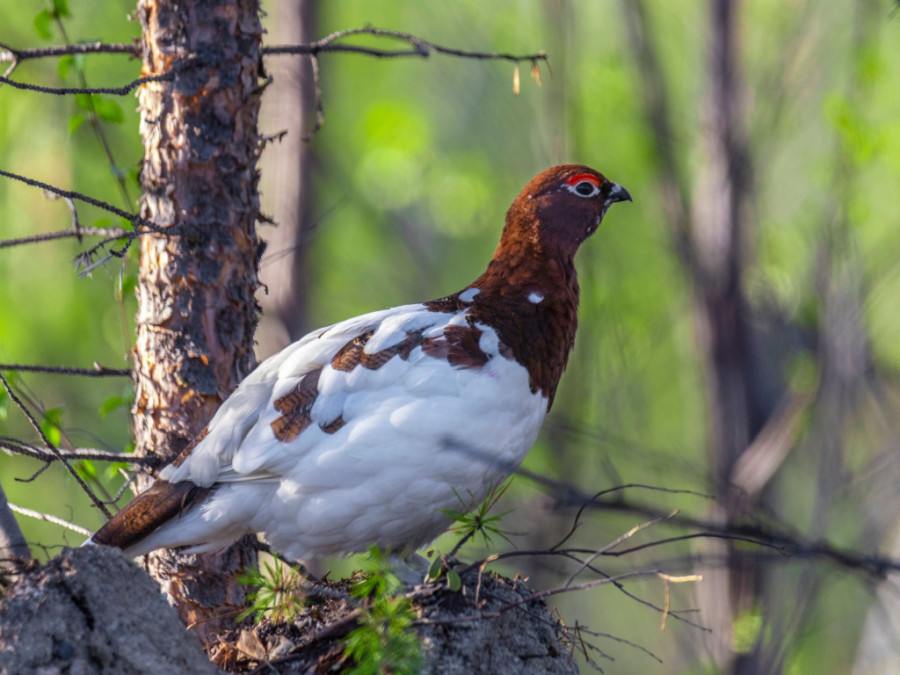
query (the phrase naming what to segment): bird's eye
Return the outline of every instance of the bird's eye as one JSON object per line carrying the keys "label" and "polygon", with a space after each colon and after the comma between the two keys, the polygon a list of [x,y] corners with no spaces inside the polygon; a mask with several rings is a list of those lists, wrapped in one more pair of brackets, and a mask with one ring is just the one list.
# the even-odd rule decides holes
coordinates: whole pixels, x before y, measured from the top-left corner
{"label": "bird's eye", "polygon": [[579,173],[569,177],[564,183],[562,187],[578,196],[584,198],[588,198],[593,197],[600,193],[600,179],[592,174],[584,173]]}
{"label": "bird's eye", "polygon": [[591,197],[599,193],[599,188],[593,183],[585,180],[577,183],[574,187],[574,191],[580,196],[585,197]]}

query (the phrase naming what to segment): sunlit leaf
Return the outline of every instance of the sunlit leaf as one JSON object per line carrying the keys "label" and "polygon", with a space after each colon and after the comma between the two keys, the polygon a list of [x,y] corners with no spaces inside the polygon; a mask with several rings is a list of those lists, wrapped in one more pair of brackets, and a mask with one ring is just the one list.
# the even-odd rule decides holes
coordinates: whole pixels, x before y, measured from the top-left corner
{"label": "sunlit leaf", "polygon": [[101,417],[105,417],[113,411],[122,407],[126,404],[125,398],[121,396],[113,396],[106,399],[101,405],[98,412]]}
{"label": "sunlit leaf", "polygon": [[94,98],[91,94],[81,93],[75,95],[75,103],[78,107],[88,111],[93,111],[95,106],[94,105]]}
{"label": "sunlit leaf", "polygon": [[74,64],[75,60],[73,55],[65,55],[58,60],[57,67],[59,75],[62,80],[67,80],[71,68]]}
{"label": "sunlit leaf", "polygon": [[94,481],[98,479],[98,474],[95,462],[91,460],[80,460],[74,464],[74,468],[80,477],[87,481]]}
{"label": "sunlit leaf", "polygon": [[52,37],[51,28],[53,17],[50,11],[45,9],[38,13],[33,22],[34,27],[40,36],[48,39]]}
{"label": "sunlit leaf", "polygon": [[68,131],[70,135],[74,134],[84,121],[85,121],[86,117],[83,113],[78,113],[71,116],[68,121]]}
{"label": "sunlit leaf", "polygon": [[61,440],[61,432],[60,428],[62,413],[61,407],[45,410],[43,422],[39,425],[42,431],[52,445],[58,446]]}
{"label": "sunlit leaf", "polygon": [[70,16],[70,12],[68,6],[68,0],[53,0],[53,12],[56,17],[66,17]]}
{"label": "sunlit leaf", "polygon": [[95,112],[100,120],[119,124],[124,122],[124,114],[122,109],[118,102],[112,99],[106,98],[102,98],[94,101],[95,105]]}

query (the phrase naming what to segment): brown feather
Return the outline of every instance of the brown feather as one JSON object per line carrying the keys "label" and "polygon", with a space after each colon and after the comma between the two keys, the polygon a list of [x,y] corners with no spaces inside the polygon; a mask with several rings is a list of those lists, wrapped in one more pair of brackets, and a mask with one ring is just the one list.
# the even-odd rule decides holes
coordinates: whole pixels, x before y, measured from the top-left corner
{"label": "brown feather", "polygon": [[140,494],[121,511],[105,524],[91,539],[95,543],[126,549],[152,533],[160,526],[180,514],[194,503],[202,500],[212,492],[212,487],[203,488],[189,481],[174,483],[158,479],[150,488]]}

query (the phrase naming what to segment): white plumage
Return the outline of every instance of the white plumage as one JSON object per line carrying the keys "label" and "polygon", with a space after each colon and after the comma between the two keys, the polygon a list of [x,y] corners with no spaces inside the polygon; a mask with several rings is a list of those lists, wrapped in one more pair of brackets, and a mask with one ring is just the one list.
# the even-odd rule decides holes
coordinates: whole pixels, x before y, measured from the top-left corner
{"label": "white plumage", "polygon": [[[513,359],[500,355],[497,335],[491,327],[474,323],[482,333],[479,345],[489,360],[481,369],[459,368],[424,353],[421,345],[414,347],[406,360],[396,355],[376,370],[358,366],[346,373],[330,365],[337,352],[357,336],[372,331],[364,351],[369,355],[399,344],[409,333],[422,330],[425,338],[441,336],[447,325],[466,325],[467,311],[439,314],[418,303],[363,315],[310,334],[262,363],[223,404],[208,425],[208,432],[181,465],[164,468],[159,477],[170,482],[190,481],[204,488],[218,484],[210,498],[162,526],[126,552],[136,556],[159,547],[190,545],[194,552],[218,549],[249,532],[261,532],[273,548],[292,558],[301,559],[363,550],[374,543],[384,547],[415,549],[444,531],[449,522],[440,509],[464,510],[478,503],[518,465],[533,443],[547,411],[546,397],[530,391],[528,371]],[[288,443],[277,439],[271,424],[281,415],[273,403],[296,386],[304,375],[321,367],[317,397],[311,411],[312,423]],[[321,430],[340,416],[346,424],[332,435]]]}

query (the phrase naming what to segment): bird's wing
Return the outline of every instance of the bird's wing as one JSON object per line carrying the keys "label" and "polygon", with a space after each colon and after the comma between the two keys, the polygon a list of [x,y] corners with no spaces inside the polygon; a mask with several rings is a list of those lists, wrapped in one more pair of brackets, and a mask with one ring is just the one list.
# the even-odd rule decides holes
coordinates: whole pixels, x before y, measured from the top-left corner
{"label": "bird's wing", "polygon": [[464,313],[435,312],[422,304],[412,304],[362,315],[313,332],[263,362],[239,386],[222,405],[204,431],[201,439],[161,472],[160,477],[171,482],[189,481],[204,488],[218,482],[277,479],[287,466],[298,462],[322,436],[337,432],[353,412],[344,410],[348,395],[359,390],[376,390],[387,386],[417,364],[421,357],[410,359],[414,349],[426,343],[435,344],[447,326],[464,321]]}

